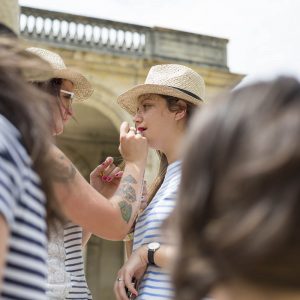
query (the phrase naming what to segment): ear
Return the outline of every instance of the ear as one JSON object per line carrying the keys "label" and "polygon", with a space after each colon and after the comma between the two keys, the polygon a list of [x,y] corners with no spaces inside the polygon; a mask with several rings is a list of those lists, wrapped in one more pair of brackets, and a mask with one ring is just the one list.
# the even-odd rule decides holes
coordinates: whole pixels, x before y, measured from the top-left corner
{"label": "ear", "polygon": [[177,105],[178,103],[178,109],[179,107],[178,111],[175,112],[175,120],[180,120],[184,118],[186,116],[187,112],[187,104],[182,100],[178,100]]}

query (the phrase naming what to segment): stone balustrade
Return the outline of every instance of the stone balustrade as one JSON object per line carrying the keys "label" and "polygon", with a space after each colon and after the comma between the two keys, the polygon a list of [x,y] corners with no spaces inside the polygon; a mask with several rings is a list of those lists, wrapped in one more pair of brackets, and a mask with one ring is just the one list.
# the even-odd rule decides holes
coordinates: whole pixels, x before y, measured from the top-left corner
{"label": "stone balustrade", "polygon": [[203,35],[162,28],[141,26],[132,24],[113,21],[39,9],[27,7],[21,7],[20,29],[23,37],[27,39],[46,43],[63,48],[87,51],[92,51],[122,55],[138,56],[143,58],[160,59],[176,62],[184,62],[218,68],[228,70],[227,63],[227,40]]}

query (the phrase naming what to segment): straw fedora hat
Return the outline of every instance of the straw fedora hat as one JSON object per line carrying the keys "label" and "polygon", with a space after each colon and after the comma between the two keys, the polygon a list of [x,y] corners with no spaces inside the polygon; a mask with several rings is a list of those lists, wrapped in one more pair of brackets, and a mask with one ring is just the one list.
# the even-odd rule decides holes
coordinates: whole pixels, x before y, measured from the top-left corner
{"label": "straw fedora hat", "polygon": [[176,64],[166,64],[162,65],[155,65],[150,69],[144,84],[137,85],[119,96],[117,101],[120,106],[132,115],[136,113],[139,96],[146,94],[159,94],[176,97],[191,103],[198,105],[203,102],[205,95],[205,84],[203,78],[197,73],[191,69],[185,66]]}
{"label": "straw fedora hat", "polygon": [[27,51],[34,54],[38,56],[50,64],[50,65],[53,70],[53,78],[60,78],[69,80],[73,83],[74,87],[75,101],[79,102],[85,100],[91,96],[93,92],[93,89],[89,81],[80,72],[67,68],[62,58],[57,54],[51,51],[40,48],[32,47],[27,49]]}

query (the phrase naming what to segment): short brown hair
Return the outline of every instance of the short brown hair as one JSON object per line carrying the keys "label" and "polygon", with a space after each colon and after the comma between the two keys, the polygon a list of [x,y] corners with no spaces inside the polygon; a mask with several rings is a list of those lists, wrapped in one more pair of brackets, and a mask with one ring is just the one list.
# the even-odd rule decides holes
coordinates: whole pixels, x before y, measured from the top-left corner
{"label": "short brown hair", "polygon": [[182,180],[178,203],[174,215],[177,222],[179,241],[179,252],[173,276],[176,289],[176,299],[185,300],[201,299],[207,295],[213,286],[238,278],[266,287],[289,289],[300,289],[300,160],[300,84],[295,78],[280,77],[270,82],[259,82],[239,89],[209,104],[197,113],[192,123],[192,129],[186,142],[187,146],[183,166]]}

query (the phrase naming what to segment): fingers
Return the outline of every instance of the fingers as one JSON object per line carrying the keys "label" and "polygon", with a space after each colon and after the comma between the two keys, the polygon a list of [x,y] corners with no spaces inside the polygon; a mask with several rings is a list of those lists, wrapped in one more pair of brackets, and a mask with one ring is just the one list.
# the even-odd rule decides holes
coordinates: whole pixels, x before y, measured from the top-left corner
{"label": "fingers", "polygon": [[129,126],[128,122],[122,122],[121,126],[120,127],[120,140],[122,137],[126,137],[127,134],[129,130]]}
{"label": "fingers", "polygon": [[90,177],[92,178],[99,177],[104,181],[110,182],[111,181],[115,178],[121,178],[123,174],[123,170],[122,172],[119,167],[116,167],[114,163],[113,164],[114,160],[112,157],[107,157],[103,163],[102,163],[91,172]]}
{"label": "fingers", "polygon": [[129,273],[125,273],[124,276],[124,281],[125,285],[130,292],[131,293],[135,295],[136,297],[138,294],[138,293],[134,286],[134,281],[132,277]]}
{"label": "fingers", "polygon": [[90,178],[98,178],[99,176],[102,177],[103,175],[103,173],[108,164],[112,163],[113,162],[113,158],[111,157],[107,157],[105,161],[95,168],[90,174]]}
{"label": "fingers", "polygon": [[114,290],[117,300],[127,300],[129,299],[126,294],[125,285],[124,279],[119,275],[119,276],[116,280],[114,286]]}
{"label": "fingers", "polygon": [[148,149],[148,144],[147,139],[140,134],[136,134],[136,129],[133,127],[129,127],[128,122],[122,122],[120,129],[120,145],[119,150],[125,162],[135,162],[144,165],[147,159]]}
{"label": "fingers", "polygon": [[134,287],[134,282],[131,276],[127,273],[128,274],[123,274],[124,277],[123,278],[120,274],[119,276],[116,280],[114,286],[114,292],[116,296],[117,300],[126,300],[131,299],[131,295],[133,295],[136,297],[138,294],[137,290]]}
{"label": "fingers", "polygon": [[108,175],[108,171],[107,170],[112,166],[110,165],[114,165],[113,162],[114,161],[112,157],[107,157],[103,163],[98,167],[97,171],[99,172],[98,175],[103,178],[107,173]]}
{"label": "fingers", "polygon": [[112,178],[114,178],[121,179],[121,178],[123,175],[123,171],[119,169],[121,168],[117,167],[108,175]]}
{"label": "fingers", "polygon": [[120,127],[120,138],[128,136],[132,136],[143,137],[142,132],[138,131],[135,127],[129,127],[129,126],[128,122],[123,122]]}

